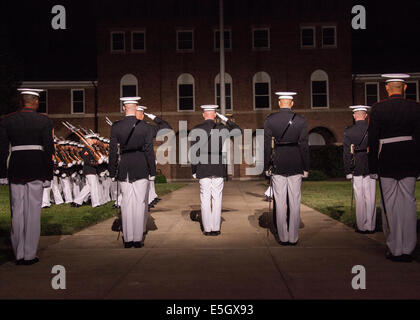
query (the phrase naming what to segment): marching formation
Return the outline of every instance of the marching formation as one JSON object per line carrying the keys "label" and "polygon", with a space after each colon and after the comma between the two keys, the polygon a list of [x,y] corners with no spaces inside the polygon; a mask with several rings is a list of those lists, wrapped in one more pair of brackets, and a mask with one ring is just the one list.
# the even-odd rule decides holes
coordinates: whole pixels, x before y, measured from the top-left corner
{"label": "marching formation", "polygon": [[[40,89],[20,89],[24,108],[5,117],[0,123],[0,184],[9,184],[12,219],[11,239],[17,265],[29,265],[40,261],[36,255],[40,232],[41,207],[66,203],[76,208],[86,204],[97,207],[112,201],[121,208],[124,248],[143,248],[149,210],[158,200],[154,187],[157,163],[153,142],[162,129],[172,129],[168,122],[152,114],[146,113],[147,107],[139,105],[140,97],[121,97],[125,118],[113,123],[107,118],[107,122],[111,127],[110,140],[90,130],[63,121],[73,140],[55,137],[52,122],[47,116],[37,113]],[[343,158],[346,178],[351,180],[356,204],[357,232],[364,234],[376,232],[376,191],[378,182],[381,200],[382,223],[387,245],[386,258],[397,262],[410,262],[417,242],[417,222],[415,184],[420,175],[420,105],[404,98],[406,75],[402,74],[382,75],[387,78],[385,87],[390,98],[371,106],[349,106],[353,112],[354,124],[345,130],[343,141]],[[280,245],[293,246],[299,242],[300,211],[302,179],[309,176],[308,126],[305,118],[293,111],[295,92],[279,92],[279,110],[267,116],[264,125],[264,172],[270,183],[265,195],[269,201],[273,200],[273,220],[277,232],[276,237]],[[199,180],[203,234],[208,237],[221,235],[221,221],[223,189],[227,171],[221,131],[229,132],[232,136],[243,134],[239,125],[217,111],[218,105],[202,105],[204,122],[193,128],[204,132],[191,146],[189,155],[201,161],[191,162],[192,177]],[[144,121],[145,116],[155,124]]]}

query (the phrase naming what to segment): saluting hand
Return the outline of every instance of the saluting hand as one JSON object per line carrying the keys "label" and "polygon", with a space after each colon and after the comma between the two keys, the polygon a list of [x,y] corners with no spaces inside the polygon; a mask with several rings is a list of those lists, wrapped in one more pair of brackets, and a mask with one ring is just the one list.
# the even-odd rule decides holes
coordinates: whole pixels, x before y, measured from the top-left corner
{"label": "saluting hand", "polygon": [[155,115],[144,112],[144,114],[152,120],[153,120],[157,117]]}
{"label": "saluting hand", "polygon": [[228,119],[227,117],[223,115],[218,113],[217,111],[216,114],[221,120],[226,122]]}
{"label": "saluting hand", "polygon": [[308,171],[304,171],[303,178],[308,178],[309,174],[309,172]]}

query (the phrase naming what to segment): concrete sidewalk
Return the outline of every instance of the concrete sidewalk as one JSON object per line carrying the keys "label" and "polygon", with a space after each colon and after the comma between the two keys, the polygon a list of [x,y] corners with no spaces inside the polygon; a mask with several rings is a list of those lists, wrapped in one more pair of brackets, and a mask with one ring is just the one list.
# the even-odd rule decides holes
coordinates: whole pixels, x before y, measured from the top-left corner
{"label": "concrete sidewalk", "polygon": [[[420,299],[420,265],[418,261],[408,264],[391,262],[384,259],[385,247],[381,241],[381,234],[374,237],[358,234],[344,225],[303,205],[299,244],[295,247],[281,247],[276,243],[272,234],[264,227],[268,212],[268,203],[263,201],[264,186],[261,181],[228,181],[224,190],[222,235],[218,237],[206,237],[202,235],[199,223],[190,220],[190,211],[199,210],[199,183],[193,183],[164,197],[152,213],[152,217],[149,221],[149,231],[143,249],[123,249],[121,241],[116,240],[116,234],[110,230],[112,219],[104,222],[71,236],[42,238],[39,254],[41,262],[32,266],[18,266],[8,262],[0,267],[0,299],[27,298],[72,299],[294,299],[373,299]],[[51,285],[51,270],[54,265],[62,265],[66,268],[67,290],[52,290]],[[354,265],[362,265],[366,268],[367,290],[353,290],[351,286],[353,275],[351,271]]]}

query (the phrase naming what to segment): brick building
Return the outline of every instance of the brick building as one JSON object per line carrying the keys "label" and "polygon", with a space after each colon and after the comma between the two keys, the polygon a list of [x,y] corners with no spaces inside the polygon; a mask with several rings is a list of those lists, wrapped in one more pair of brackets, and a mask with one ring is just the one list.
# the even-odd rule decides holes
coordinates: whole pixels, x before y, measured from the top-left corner
{"label": "brick building", "polygon": [[[352,74],[351,39],[351,6],[349,1],[327,0],[316,4],[312,1],[234,0],[225,0],[225,43],[227,111],[243,129],[262,129],[267,115],[278,110],[276,91],[297,91],[294,110],[308,120],[311,145],[338,143],[342,141],[344,128],[353,122],[348,106],[354,104],[370,104],[386,96],[377,74]],[[41,105],[56,122],[57,136],[65,136],[69,134],[61,125],[60,120],[66,119],[86,127],[95,128],[103,135],[108,136],[110,130],[104,120],[107,115],[112,121],[122,118],[119,96],[140,95],[142,104],[148,107],[148,111],[162,117],[170,122],[174,130],[178,132],[178,120],[188,120],[188,130],[202,121],[200,105],[219,102],[218,0],[171,0],[167,1],[122,1],[116,4],[108,1],[101,2],[97,18],[97,78],[89,81],[55,82],[25,82],[23,86],[42,87],[48,90]],[[191,173],[189,166],[166,165],[159,167],[169,179],[189,178]],[[416,72],[411,80],[409,94],[411,98],[418,100],[418,81],[420,74]],[[235,178],[246,178],[244,173],[245,165],[229,166],[229,173]]]}

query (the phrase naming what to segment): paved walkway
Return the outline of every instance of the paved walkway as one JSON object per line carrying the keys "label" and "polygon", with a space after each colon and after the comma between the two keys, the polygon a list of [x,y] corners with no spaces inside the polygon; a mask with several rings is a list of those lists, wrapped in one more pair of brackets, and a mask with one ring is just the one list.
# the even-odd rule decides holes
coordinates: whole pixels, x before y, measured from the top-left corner
{"label": "paved walkway", "polygon": [[[206,237],[202,235],[199,224],[190,220],[190,212],[199,209],[199,192],[198,183],[193,183],[171,194],[166,195],[153,211],[144,248],[123,249],[121,242],[116,240],[116,233],[110,232],[111,219],[71,236],[55,237],[42,237],[39,254],[41,262],[32,266],[18,266],[8,262],[0,267],[0,299],[14,298],[147,299],[299,299],[328,298],[340,299],[391,298],[420,298],[420,263],[403,264],[393,263],[384,259],[384,244],[370,236],[356,234],[353,230],[334,220],[303,205],[299,244],[295,247],[281,247],[275,241],[272,234],[264,228],[269,204],[261,199],[265,188],[260,181],[247,182],[227,182],[224,192],[222,235],[218,237]],[[66,268],[67,290],[52,290],[51,285],[51,270],[54,265],[62,265]],[[352,277],[351,270],[354,265],[362,265],[366,268],[367,290],[353,290],[351,286]],[[375,237],[381,239],[381,233]]]}

